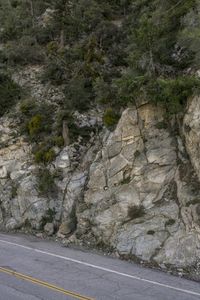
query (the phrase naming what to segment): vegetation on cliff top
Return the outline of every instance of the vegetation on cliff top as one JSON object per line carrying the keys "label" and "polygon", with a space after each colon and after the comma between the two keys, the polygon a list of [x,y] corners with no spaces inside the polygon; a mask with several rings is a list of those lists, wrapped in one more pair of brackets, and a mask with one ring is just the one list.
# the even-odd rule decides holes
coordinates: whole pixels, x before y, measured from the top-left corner
{"label": "vegetation on cliff top", "polygon": [[[41,76],[41,81],[65,86],[65,101],[62,108],[69,111],[78,110],[85,110],[98,103],[108,108],[113,106],[117,109],[134,102],[136,98],[147,98],[152,101],[164,103],[168,111],[173,113],[179,111],[186,101],[187,97],[194,93],[199,88],[199,80],[192,75],[192,70],[198,69],[200,41],[200,6],[198,0],[105,0],[34,0],[0,0],[0,39],[3,44],[0,51],[1,75],[8,68],[29,64],[40,64],[45,65],[44,72]],[[11,95],[15,86],[11,82],[8,102],[15,103]],[[2,95],[7,94],[6,90],[9,86],[4,83],[1,88]],[[6,97],[0,95],[1,107]]]}

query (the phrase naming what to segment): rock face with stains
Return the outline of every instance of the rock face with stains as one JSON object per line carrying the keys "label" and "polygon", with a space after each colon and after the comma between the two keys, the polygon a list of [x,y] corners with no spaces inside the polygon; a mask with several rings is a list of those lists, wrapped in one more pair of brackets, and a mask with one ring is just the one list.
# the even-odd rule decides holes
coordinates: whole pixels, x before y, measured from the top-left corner
{"label": "rock face with stains", "polygon": [[112,248],[120,254],[130,257],[134,256],[146,261],[183,266],[191,265],[196,263],[200,254],[200,241],[199,237],[200,227],[200,200],[200,187],[198,179],[190,163],[180,137],[175,135],[164,123],[164,113],[161,108],[155,107],[149,104],[145,104],[139,107],[135,107],[125,110],[115,131],[111,133],[90,168],[90,178],[84,196],[84,210],[78,213],[78,226],[76,234],[78,238],[83,237],[97,245],[102,244]]}
{"label": "rock face with stains", "polygon": [[[17,229],[42,231],[49,235],[56,234],[60,237],[79,243],[83,242],[96,247],[104,246],[124,257],[136,257],[144,261],[156,263],[160,265],[170,265],[178,267],[189,267],[197,265],[200,255],[200,122],[200,99],[197,97],[189,101],[182,123],[174,118],[172,124],[166,124],[165,113],[162,108],[146,103],[131,107],[124,111],[115,130],[111,132],[105,129],[96,135],[92,135],[88,143],[83,145],[81,139],[77,142],[55,150],[56,154],[55,160],[47,166],[49,174],[54,177],[54,192],[48,190],[46,194],[39,192],[37,175],[38,167],[33,160],[31,147],[19,133],[17,122],[12,117],[4,116],[0,120],[0,229],[13,230]],[[44,86],[37,87],[37,68],[14,75],[15,80],[22,85],[27,86],[38,101],[47,97],[49,101],[56,101],[62,101],[62,91],[54,91]],[[77,126],[97,126],[102,125],[101,117],[96,110],[83,115],[76,112]]]}

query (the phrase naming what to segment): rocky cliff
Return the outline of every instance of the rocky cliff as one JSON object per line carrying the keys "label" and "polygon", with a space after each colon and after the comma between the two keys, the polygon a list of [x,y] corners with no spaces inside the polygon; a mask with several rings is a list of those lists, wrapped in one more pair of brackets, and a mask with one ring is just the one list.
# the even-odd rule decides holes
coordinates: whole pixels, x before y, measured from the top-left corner
{"label": "rocky cliff", "polygon": [[[63,148],[55,148],[56,158],[47,168],[49,173],[53,178],[54,189],[45,194],[38,190],[37,166],[34,161],[31,152],[31,146],[21,134],[18,129],[18,120],[10,115],[1,118],[0,127],[0,229],[5,230],[33,230],[51,235],[55,234],[62,238],[67,238],[68,242],[84,243],[97,247],[105,247],[122,256],[129,258],[136,258],[162,266],[189,267],[198,267],[200,252],[200,158],[199,154],[200,136],[200,104],[199,97],[189,100],[185,115],[172,117],[170,122],[166,123],[166,113],[161,107],[146,103],[137,103],[123,112],[116,129],[112,132],[104,129],[90,136],[89,141],[83,145],[81,140]],[[36,77],[24,71],[28,79],[24,81],[20,74],[15,75],[15,80],[22,85],[27,84],[36,99],[44,99],[47,92],[51,92],[50,87],[33,88],[37,84]],[[101,113],[92,109],[88,114],[76,115],[80,127],[86,123],[90,126],[99,126],[101,122]],[[62,99],[62,94],[52,92],[53,101]]]}
{"label": "rocky cliff", "polygon": [[[78,220],[77,236],[86,236],[96,244],[101,243],[111,247],[127,257],[136,257],[146,261],[152,261],[162,264],[181,266],[193,265],[197,262],[199,255],[199,232],[200,228],[199,217],[199,198],[200,194],[198,176],[198,166],[191,164],[183,142],[185,139],[186,147],[190,147],[192,153],[197,146],[198,139],[192,138],[197,136],[196,127],[199,122],[199,117],[196,117],[196,124],[191,128],[190,137],[187,130],[182,136],[165,125],[162,109],[147,103],[143,105],[125,110],[115,131],[111,133],[90,168],[89,181],[83,199],[86,209],[77,212]],[[187,122],[193,118],[194,99],[189,106],[184,121],[184,128],[188,127]],[[190,146],[193,140],[193,147]],[[190,144],[187,142],[190,138]]]}

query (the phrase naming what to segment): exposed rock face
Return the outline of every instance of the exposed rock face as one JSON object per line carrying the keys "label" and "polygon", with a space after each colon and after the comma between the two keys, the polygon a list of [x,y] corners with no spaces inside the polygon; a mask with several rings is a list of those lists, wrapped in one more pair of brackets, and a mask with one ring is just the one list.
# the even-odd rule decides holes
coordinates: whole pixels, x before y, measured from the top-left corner
{"label": "exposed rock face", "polygon": [[200,179],[200,131],[200,99],[197,95],[195,98],[191,99],[188,102],[188,108],[183,121],[183,130],[185,138],[185,144],[193,166],[197,174],[199,179]]}
{"label": "exposed rock face", "polygon": [[14,131],[10,127],[11,120],[5,120],[8,122],[2,123],[1,128],[2,136],[4,136],[6,132],[8,138],[4,147],[0,151],[0,192],[0,197],[1,223],[7,230],[19,228],[22,226],[29,224],[32,228],[39,229],[43,218],[49,208],[50,199],[39,196],[36,186],[37,186],[35,171],[36,167],[32,159],[31,151],[31,147],[21,138],[12,139],[10,135]]}
{"label": "exposed rock face", "polygon": [[[46,167],[55,184],[54,191],[50,191],[45,194],[39,190],[38,171],[40,168],[34,161],[32,154],[32,146],[25,142],[24,137],[20,136],[18,120],[8,116],[0,118],[0,228],[8,230],[12,230],[20,228],[26,229],[43,230],[50,236],[61,224],[61,228],[65,228],[64,234],[70,233],[74,231],[76,227],[76,216],[75,211],[76,203],[83,191],[88,175],[90,165],[94,159],[101,142],[101,136],[92,134],[91,139],[85,144],[82,144],[81,137],[75,144],[67,145],[62,149],[55,149],[56,157],[54,161]],[[62,88],[58,89],[48,85],[40,84],[38,77],[41,71],[41,67],[36,66],[34,67],[25,67],[25,69],[13,75],[13,79],[21,85],[29,90],[35,101],[49,103],[55,103],[63,100]],[[76,114],[76,121],[78,126],[97,126],[101,125],[101,119],[95,110],[86,115]],[[66,231],[66,223],[70,229]]]}
{"label": "exposed rock face", "polygon": [[[83,144],[80,138],[75,144],[66,145],[63,149],[55,149],[57,154],[55,160],[46,167],[51,175],[60,174],[54,178],[55,186],[55,191],[46,195],[40,193],[38,189],[37,166],[32,159],[31,147],[20,135],[12,118],[4,117],[0,120],[0,229],[12,230],[20,228],[25,229],[43,230],[48,236],[57,233],[60,238],[65,237],[77,242],[83,241],[96,246],[103,245],[126,257],[136,257],[145,261],[181,267],[191,266],[197,264],[200,254],[200,136],[200,102],[198,96],[188,102],[188,106],[180,134],[165,124],[165,112],[159,107],[146,103],[125,110],[114,132],[104,130],[99,134],[93,134],[87,144]],[[46,94],[49,101],[62,101],[62,91],[52,91],[51,87],[38,86],[37,75],[39,69],[35,68],[33,74],[28,68],[23,74],[22,78],[20,74],[14,75],[17,82],[30,88],[32,95],[39,101],[44,101]],[[78,127],[90,126],[95,127],[101,125],[101,118],[96,111],[92,111],[81,116],[77,111],[75,115]],[[56,94],[56,99],[51,97]]]}
{"label": "exposed rock face", "polygon": [[[88,175],[90,165],[95,158],[95,154],[99,148],[101,137],[94,137],[84,146],[80,146],[78,151],[73,144],[59,151],[55,160],[47,166],[49,173],[52,178],[57,172],[59,176],[54,178],[55,184],[55,190],[53,193],[41,194],[38,185],[38,175],[39,166],[36,165],[32,157],[31,146],[24,141],[22,137],[13,138],[13,134],[18,135],[18,133],[13,131],[12,125],[13,119],[1,118],[1,134],[0,141],[1,145],[0,154],[0,228],[10,230],[29,227],[33,229],[42,230],[46,223],[56,228],[62,221],[66,224],[66,219],[71,229],[67,233],[73,232],[76,226],[75,205],[83,191]],[[44,229],[50,235],[52,228],[48,225]]]}
{"label": "exposed rock face", "polygon": [[198,181],[188,160],[180,157],[185,157],[184,149],[179,138],[175,136],[164,126],[160,129],[163,122],[163,111],[148,104],[125,110],[115,132],[111,133],[90,168],[90,178],[84,197],[85,210],[78,213],[78,223],[77,236],[86,238],[96,244],[104,244],[115,249],[121,254],[137,257],[144,260],[180,266],[195,264],[200,254],[199,225],[199,200],[200,193]]}
{"label": "exposed rock face", "polygon": [[36,99],[40,102],[48,102],[56,104],[56,103],[60,103],[64,100],[64,95],[62,91],[62,87],[58,88],[48,84],[42,84],[39,78],[40,78],[41,74],[43,71],[43,67],[39,66],[28,66],[18,71],[13,74],[13,80],[21,86],[30,92],[31,96]]}

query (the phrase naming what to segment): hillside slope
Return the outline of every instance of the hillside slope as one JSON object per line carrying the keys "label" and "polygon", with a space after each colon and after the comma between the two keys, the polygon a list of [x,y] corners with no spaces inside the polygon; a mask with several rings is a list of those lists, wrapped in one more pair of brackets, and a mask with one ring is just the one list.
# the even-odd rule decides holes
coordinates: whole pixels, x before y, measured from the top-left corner
{"label": "hillside slope", "polygon": [[200,239],[200,174],[199,137],[200,112],[199,89],[200,83],[198,71],[200,14],[198,1],[164,1],[158,0],[144,1],[98,1],[91,0],[69,1],[64,0],[50,1],[0,1],[1,12],[0,37],[0,184],[0,230],[19,230],[59,237],[67,243],[74,243],[107,250],[122,257],[140,260],[162,267],[182,268],[187,272],[199,273]]}

